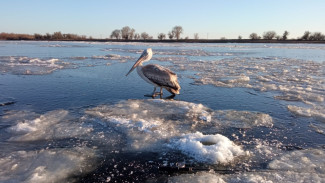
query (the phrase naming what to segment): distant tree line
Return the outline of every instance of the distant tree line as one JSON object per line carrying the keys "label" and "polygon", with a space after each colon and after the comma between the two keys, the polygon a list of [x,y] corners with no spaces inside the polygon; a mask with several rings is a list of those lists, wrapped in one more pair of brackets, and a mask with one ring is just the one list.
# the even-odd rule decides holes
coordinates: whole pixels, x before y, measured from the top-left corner
{"label": "distant tree line", "polygon": [[[135,29],[128,27],[130,26],[126,26],[121,29],[117,29],[113,30],[110,36],[111,39],[117,39],[132,40],[136,40],[143,39],[141,40],[153,39],[153,36],[151,36],[147,33],[146,32],[142,32],[141,34],[135,32]],[[173,39],[179,40],[182,37],[180,37],[183,32],[183,28],[180,26],[174,26],[171,31],[168,32],[168,38],[172,40]],[[164,33],[159,33],[157,37],[159,40],[163,40],[166,39],[166,34]],[[197,37],[198,39],[198,34]]]}
{"label": "distant tree line", "polygon": [[81,40],[92,39],[92,37],[88,37],[84,35],[70,34],[63,34],[60,32],[54,32],[53,34],[47,33],[43,35],[41,34],[35,33],[34,35],[24,34],[6,33],[0,33],[0,40]]}
{"label": "distant tree line", "polygon": [[[318,41],[324,41],[325,39],[325,35],[320,32],[316,32],[312,33],[308,31],[305,31],[304,35],[303,33],[303,36],[297,38],[297,40],[301,40]],[[268,32],[264,32],[263,35],[262,34],[264,40],[270,40],[274,39],[281,40],[287,40],[288,38],[289,32],[287,31],[283,31],[285,32],[281,35],[277,35],[275,31],[266,31]],[[249,36],[249,38],[252,40],[256,40],[261,39],[263,38],[256,33],[251,33]]]}
{"label": "distant tree line", "polygon": [[[33,35],[25,34],[7,33],[3,33],[5,32],[0,33],[0,40],[93,40],[92,36],[88,37],[84,35],[70,34],[64,34],[59,31],[52,34],[48,33],[43,35],[36,33]],[[130,28],[129,26],[125,26],[120,29],[116,29],[111,32],[110,39],[123,40],[153,40],[153,36],[149,35],[147,32],[137,33],[134,28]],[[274,31],[267,31],[262,34],[261,36],[254,32],[250,34],[248,39],[253,40],[288,40],[289,32],[284,30],[283,34],[278,34]],[[189,37],[182,38],[181,36],[185,30],[180,26],[174,26],[167,34],[163,33],[158,33],[157,38],[159,40],[163,40],[167,39],[174,40],[189,39]],[[300,41],[325,41],[325,35],[320,32],[315,32],[305,31],[303,35],[293,40]],[[195,40],[199,40],[199,34],[194,32],[193,38]],[[221,37],[220,40],[227,40],[227,37]],[[242,40],[243,38],[240,34],[237,39]]]}
{"label": "distant tree line", "polygon": [[0,32],[0,40],[31,40],[35,39],[33,35],[25,34],[8,33],[6,33],[2,32],[1,34]]}

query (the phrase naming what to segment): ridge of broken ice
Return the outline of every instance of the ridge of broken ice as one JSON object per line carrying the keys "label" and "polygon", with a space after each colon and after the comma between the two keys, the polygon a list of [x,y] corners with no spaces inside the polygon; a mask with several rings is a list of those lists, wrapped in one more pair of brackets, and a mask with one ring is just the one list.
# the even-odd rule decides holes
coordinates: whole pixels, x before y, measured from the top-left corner
{"label": "ridge of broken ice", "polygon": [[65,68],[70,64],[62,61],[54,58],[50,59],[46,59],[34,58],[19,56],[0,56],[0,72],[9,73],[20,75],[36,75],[49,74],[56,70]]}

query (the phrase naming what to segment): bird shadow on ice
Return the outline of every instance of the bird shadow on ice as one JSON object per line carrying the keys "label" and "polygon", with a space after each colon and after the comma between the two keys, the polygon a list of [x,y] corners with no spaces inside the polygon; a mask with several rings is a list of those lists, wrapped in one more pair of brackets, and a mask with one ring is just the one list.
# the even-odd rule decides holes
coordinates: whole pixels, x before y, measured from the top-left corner
{"label": "bird shadow on ice", "polygon": [[149,97],[153,99],[157,99],[155,98],[159,99],[172,100],[174,99],[176,95],[173,94],[169,96],[165,97],[162,96],[164,95],[159,94],[157,95],[144,95],[145,97]]}

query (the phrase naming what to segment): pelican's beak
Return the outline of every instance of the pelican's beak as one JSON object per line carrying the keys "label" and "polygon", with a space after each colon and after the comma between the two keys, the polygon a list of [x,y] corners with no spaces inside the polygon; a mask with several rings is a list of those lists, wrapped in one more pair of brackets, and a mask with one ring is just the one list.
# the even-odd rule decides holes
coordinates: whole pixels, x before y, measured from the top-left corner
{"label": "pelican's beak", "polygon": [[126,75],[127,76],[140,64],[145,60],[145,54],[142,54],[140,57],[132,67]]}

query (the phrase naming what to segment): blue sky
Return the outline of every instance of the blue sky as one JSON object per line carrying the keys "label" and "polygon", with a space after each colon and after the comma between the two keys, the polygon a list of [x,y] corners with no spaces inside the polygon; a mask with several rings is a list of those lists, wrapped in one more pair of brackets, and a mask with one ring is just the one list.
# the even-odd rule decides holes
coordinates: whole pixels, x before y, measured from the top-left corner
{"label": "blue sky", "polygon": [[92,36],[96,38],[107,38],[114,29],[119,29],[127,25],[135,29],[137,33],[146,32],[156,38],[159,32],[167,33],[176,25],[182,26],[184,30],[182,37],[188,36],[193,39],[193,33],[199,33],[199,38],[218,38],[222,37],[231,38],[237,38],[239,34],[244,38],[248,37],[250,33],[255,32],[261,35],[266,31],[273,30],[282,35],[286,29],[290,32],[289,38],[295,38],[302,35],[307,30],[314,32],[318,31],[325,33],[325,0],[215,0],[141,0],[137,1],[133,0],[98,0],[94,1],[78,0],[58,0],[54,1],[38,0],[5,0],[1,2],[0,11],[0,32],[29,33],[27,34],[39,33],[43,34],[58,31],[65,33],[74,33],[82,35]]}

